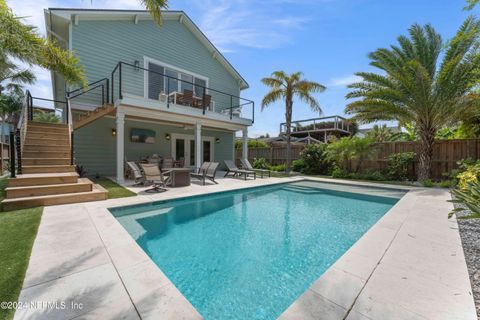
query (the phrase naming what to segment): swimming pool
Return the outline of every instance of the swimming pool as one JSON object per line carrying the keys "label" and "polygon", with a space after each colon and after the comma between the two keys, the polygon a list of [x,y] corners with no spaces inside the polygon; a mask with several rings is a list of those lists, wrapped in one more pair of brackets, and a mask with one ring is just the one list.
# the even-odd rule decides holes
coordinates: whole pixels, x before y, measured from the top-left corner
{"label": "swimming pool", "polygon": [[309,181],[261,187],[127,207],[109,209],[112,213],[143,249],[205,319],[275,319],[319,277],[401,198],[405,192],[398,190],[349,186]]}

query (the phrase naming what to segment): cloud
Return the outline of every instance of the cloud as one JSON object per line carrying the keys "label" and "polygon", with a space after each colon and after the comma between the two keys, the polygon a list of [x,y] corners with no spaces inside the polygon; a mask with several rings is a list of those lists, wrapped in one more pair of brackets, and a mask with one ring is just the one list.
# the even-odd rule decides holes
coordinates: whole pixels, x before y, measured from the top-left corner
{"label": "cloud", "polygon": [[339,86],[346,86],[353,83],[358,82],[362,80],[362,78],[355,75],[349,75],[347,76],[330,79],[329,86],[334,86],[332,87]]}
{"label": "cloud", "polygon": [[[200,28],[219,49],[224,52],[234,51],[238,48],[243,47],[247,47],[261,49],[269,49],[282,47],[290,44],[294,42],[295,30],[301,29],[310,19],[306,17],[281,15],[283,14],[272,11],[272,6],[261,2],[250,0],[210,0],[203,3],[194,10],[192,10],[198,17]],[[275,19],[270,18],[276,15]]]}

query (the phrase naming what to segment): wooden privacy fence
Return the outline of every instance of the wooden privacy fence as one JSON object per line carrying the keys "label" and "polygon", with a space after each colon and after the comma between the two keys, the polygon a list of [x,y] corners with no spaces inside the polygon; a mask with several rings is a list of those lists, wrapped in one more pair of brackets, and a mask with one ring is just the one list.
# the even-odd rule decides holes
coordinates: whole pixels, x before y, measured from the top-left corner
{"label": "wooden privacy fence", "polygon": [[[286,146],[274,146],[276,147],[258,148],[249,148],[248,153],[249,162],[253,163],[254,158],[265,158],[270,164],[274,165],[278,165],[286,163]],[[291,157],[292,161],[300,158],[300,153],[304,147],[303,145],[292,145],[291,152]],[[240,159],[242,156],[242,149],[236,149],[236,159]]]}
{"label": "wooden privacy fence", "polygon": [[[431,174],[432,179],[442,179],[444,173],[450,172],[457,167],[457,162],[463,159],[470,158],[475,160],[480,159],[480,139],[457,139],[453,140],[436,140],[433,147],[433,152]],[[381,171],[386,169],[388,156],[392,154],[404,152],[414,152],[418,155],[420,154],[421,146],[420,142],[405,142],[388,142],[374,144],[378,151],[373,158],[365,161],[360,165],[360,170],[377,170]],[[411,170],[412,176],[416,176],[418,167],[418,159]]]}
{"label": "wooden privacy fence", "polygon": [[[454,140],[437,140],[434,145],[433,150],[433,158],[431,176],[434,179],[441,179],[444,173],[449,172],[457,167],[457,161],[468,158],[471,158],[475,160],[480,159],[480,139],[456,139]],[[370,159],[364,160],[360,166],[360,171],[371,170],[377,170],[381,171],[386,169],[388,156],[392,154],[404,152],[411,152],[420,153],[420,142],[407,142],[401,141],[399,142],[392,142],[376,143],[374,146],[377,150],[376,154]],[[254,158],[265,158],[270,163],[274,165],[282,164],[286,162],[286,146],[276,146],[267,148],[253,148],[249,149],[249,160],[252,162]],[[300,153],[303,149],[303,146],[294,145],[292,148],[291,159],[295,160],[300,157]],[[241,157],[242,151],[237,148],[236,153],[237,160]],[[416,173],[418,166],[417,162],[412,169],[412,174]],[[352,163],[352,168],[356,167],[356,163]]]}

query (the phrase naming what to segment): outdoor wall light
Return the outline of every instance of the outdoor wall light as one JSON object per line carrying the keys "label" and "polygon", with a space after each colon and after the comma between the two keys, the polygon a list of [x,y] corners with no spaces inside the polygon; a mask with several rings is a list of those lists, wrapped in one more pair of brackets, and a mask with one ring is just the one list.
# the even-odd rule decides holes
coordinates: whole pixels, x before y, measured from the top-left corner
{"label": "outdoor wall light", "polygon": [[217,144],[220,143],[220,138],[216,138],[215,141]]}
{"label": "outdoor wall light", "polygon": [[139,62],[140,64],[139,60],[135,60],[134,63],[135,71],[139,71],[140,67],[139,69]]}
{"label": "outdoor wall light", "polygon": [[169,133],[166,133],[165,135],[165,139],[168,140],[170,140],[171,137]]}
{"label": "outdoor wall light", "polygon": [[117,132],[115,128],[114,128],[112,129],[111,130],[111,134],[114,138],[117,134]]}

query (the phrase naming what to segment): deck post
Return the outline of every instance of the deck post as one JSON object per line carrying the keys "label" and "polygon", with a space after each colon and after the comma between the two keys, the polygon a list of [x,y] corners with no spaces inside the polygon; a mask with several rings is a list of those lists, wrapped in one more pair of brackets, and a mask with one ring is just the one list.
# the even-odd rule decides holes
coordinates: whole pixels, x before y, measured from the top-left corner
{"label": "deck post", "polygon": [[116,143],[117,147],[116,150],[116,156],[117,166],[116,179],[118,183],[124,183],[124,124],[125,114],[119,110],[117,110],[116,119]]}
{"label": "deck post", "polygon": [[196,170],[199,170],[202,164],[202,148],[201,129],[201,123],[197,122],[195,124],[195,166]]}
{"label": "deck post", "polygon": [[244,159],[248,159],[248,129],[246,126],[242,131],[243,134],[242,139],[243,137],[242,152],[242,158]]}

